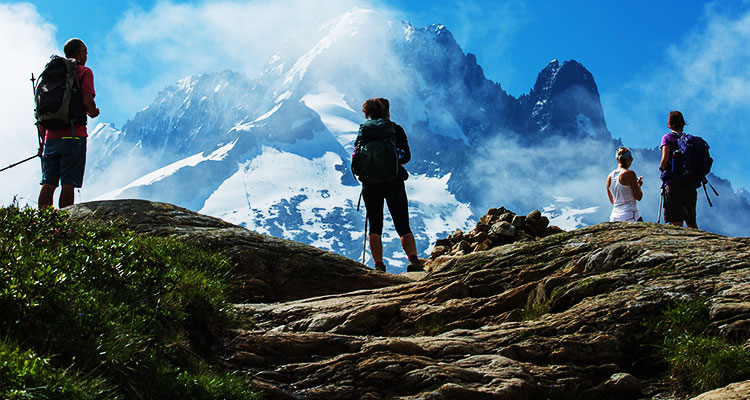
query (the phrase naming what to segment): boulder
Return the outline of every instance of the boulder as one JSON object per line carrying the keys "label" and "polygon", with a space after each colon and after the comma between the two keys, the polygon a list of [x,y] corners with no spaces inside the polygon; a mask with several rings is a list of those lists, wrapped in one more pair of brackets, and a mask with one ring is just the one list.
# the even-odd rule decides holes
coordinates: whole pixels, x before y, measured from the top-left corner
{"label": "boulder", "polygon": [[300,243],[256,233],[216,218],[202,215],[174,205],[143,200],[114,200],[83,203],[67,208],[71,219],[83,222],[96,222],[112,224],[145,235],[164,236],[187,241],[207,248],[224,252],[236,266],[232,280],[232,299],[237,302],[266,302],[290,300],[346,292],[356,289],[369,289],[400,284],[411,281],[404,277],[376,272],[355,261],[339,255]]}
{"label": "boulder", "polygon": [[550,226],[546,228],[544,232],[543,237],[545,237],[556,234],[564,232],[564,230],[556,226]]}
{"label": "boulder", "polygon": [[436,258],[449,252],[450,248],[446,246],[438,246],[436,245],[433,249],[430,258]]}
{"label": "boulder", "polygon": [[499,217],[500,221],[511,222],[513,221],[513,219],[515,216],[516,215],[511,212],[505,212]]}
{"label": "boulder", "polygon": [[724,387],[707,392],[691,399],[692,400],[745,400],[750,399],[750,380],[733,383]]}
{"label": "boulder", "polygon": [[525,222],[525,216],[515,215],[517,216],[514,216],[510,224],[517,228],[522,228]]}
{"label": "boulder", "polygon": [[517,232],[517,228],[508,222],[504,221],[493,224],[488,234],[493,237],[506,237],[511,238],[515,236]]}
{"label": "boulder", "polygon": [[542,215],[540,211],[539,210],[535,210],[526,215],[526,219],[529,220],[534,221],[540,219],[541,219]]}

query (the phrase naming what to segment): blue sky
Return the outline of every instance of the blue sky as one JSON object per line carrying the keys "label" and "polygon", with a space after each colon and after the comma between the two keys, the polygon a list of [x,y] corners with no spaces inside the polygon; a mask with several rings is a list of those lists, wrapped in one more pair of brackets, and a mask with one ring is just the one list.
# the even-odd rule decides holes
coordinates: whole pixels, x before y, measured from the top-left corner
{"label": "blue sky", "polygon": [[[732,181],[735,187],[750,188],[745,154],[750,153],[750,137],[741,130],[750,124],[750,8],[748,0],[700,1],[563,1],[452,1],[334,0],[316,2],[307,0],[199,1],[0,1],[0,49],[16,61],[2,84],[18,92],[17,97],[29,99],[3,107],[12,126],[25,127],[32,114],[28,73],[39,70],[50,53],[57,52],[68,37],[81,37],[89,47],[89,65],[95,72],[99,105],[103,112],[98,122],[114,122],[118,127],[153,100],[158,91],[186,75],[227,69],[238,70],[254,78],[268,59],[285,42],[304,41],[304,32],[355,6],[372,8],[419,27],[434,23],[446,25],[466,52],[474,53],[488,78],[500,83],[514,97],[530,91],[539,71],[552,59],[576,59],[592,72],[598,85],[610,132],[629,146],[656,147],[664,131],[667,111],[680,108],[690,124],[687,130],[706,138],[712,146],[715,173]],[[3,165],[25,155],[26,147],[21,152],[5,151],[0,157]]]}

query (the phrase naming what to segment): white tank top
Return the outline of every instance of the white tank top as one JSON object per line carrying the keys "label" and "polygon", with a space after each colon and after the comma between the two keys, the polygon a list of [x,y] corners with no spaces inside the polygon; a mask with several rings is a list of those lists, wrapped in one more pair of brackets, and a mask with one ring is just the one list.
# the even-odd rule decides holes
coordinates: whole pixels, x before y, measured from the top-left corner
{"label": "white tank top", "polygon": [[635,221],[639,219],[640,215],[633,192],[631,187],[621,184],[619,181],[620,174],[626,170],[619,168],[612,171],[609,175],[610,181],[609,190],[613,197],[613,209],[610,217],[610,221]]}

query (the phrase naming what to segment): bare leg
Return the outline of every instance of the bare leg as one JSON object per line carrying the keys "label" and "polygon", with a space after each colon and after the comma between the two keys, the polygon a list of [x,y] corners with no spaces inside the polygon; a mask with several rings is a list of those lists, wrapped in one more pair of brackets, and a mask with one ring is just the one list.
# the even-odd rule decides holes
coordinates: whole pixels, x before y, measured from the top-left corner
{"label": "bare leg", "polygon": [[53,185],[47,184],[42,184],[38,200],[38,204],[39,210],[46,207],[50,207],[53,205],[54,193],[57,187]]}
{"label": "bare leg", "polygon": [[370,246],[371,254],[373,258],[374,262],[380,263],[383,261],[382,256],[382,242],[381,235],[377,234],[369,234],[369,242]]}
{"label": "bare leg", "polygon": [[408,233],[401,237],[401,244],[403,249],[408,257],[417,257],[417,249],[415,239],[412,233]]}
{"label": "bare leg", "polygon": [[60,209],[74,204],[74,189],[75,189],[73,185],[62,185],[62,187],[59,202],[59,207]]}

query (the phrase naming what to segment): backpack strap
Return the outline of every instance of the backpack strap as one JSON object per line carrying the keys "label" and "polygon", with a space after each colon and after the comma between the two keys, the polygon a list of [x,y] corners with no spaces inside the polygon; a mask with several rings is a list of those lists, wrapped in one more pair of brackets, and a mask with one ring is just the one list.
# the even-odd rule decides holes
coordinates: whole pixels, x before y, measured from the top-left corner
{"label": "backpack strap", "polygon": [[[82,95],[81,90],[81,85],[80,80],[78,76],[78,72],[77,67],[82,64],[76,59],[69,59],[73,61],[73,70],[74,86],[71,94],[74,95],[80,96],[80,107],[79,114],[75,116],[71,116],[71,124],[73,125],[74,121],[82,125],[86,125],[87,114]],[[75,140],[75,129],[73,126],[73,134],[72,136]],[[79,121],[79,117],[84,119]]]}

